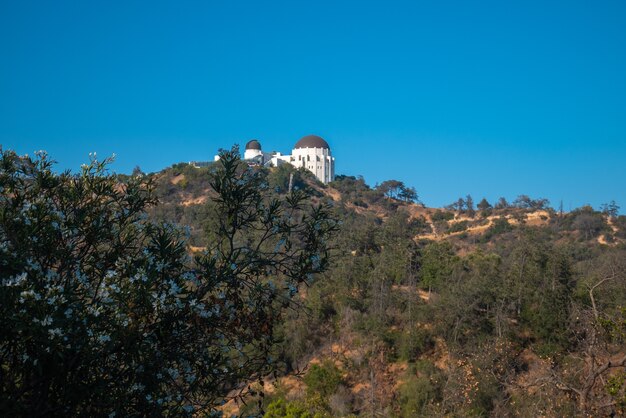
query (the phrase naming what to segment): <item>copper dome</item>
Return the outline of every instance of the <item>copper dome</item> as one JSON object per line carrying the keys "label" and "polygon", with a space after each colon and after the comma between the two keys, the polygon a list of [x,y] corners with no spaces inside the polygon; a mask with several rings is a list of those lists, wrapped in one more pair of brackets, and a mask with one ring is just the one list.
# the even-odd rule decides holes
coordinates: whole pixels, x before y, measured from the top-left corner
{"label": "copper dome", "polygon": [[330,149],[328,143],[322,138],[318,136],[314,135],[307,135],[302,138],[296,143],[294,147],[295,149],[302,148],[321,148]]}
{"label": "copper dome", "polygon": [[245,147],[246,150],[254,149],[255,150],[261,150],[261,145],[259,141],[254,139],[248,142]]}

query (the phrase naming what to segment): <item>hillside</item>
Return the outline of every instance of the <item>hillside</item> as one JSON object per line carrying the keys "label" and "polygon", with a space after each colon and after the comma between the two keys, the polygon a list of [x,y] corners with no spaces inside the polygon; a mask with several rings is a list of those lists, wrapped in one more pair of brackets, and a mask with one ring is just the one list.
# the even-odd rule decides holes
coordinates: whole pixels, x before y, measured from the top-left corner
{"label": "hillside", "polygon": [[[430,208],[399,196],[404,185],[391,181],[372,189],[360,178],[341,176],[326,187],[306,173],[283,167],[261,173],[267,177],[268,193],[279,198],[286,195],[290,174],[294,174],[294,186],[308,192],[314,202],[329,204],[342,223],[342,230],[333,243],[333,263],[329,271],[299,291],[304,310],[294,311],[284,321],[279,337],[284,341],[276,355],[284,365],[284,375],[266,379],[263,397],[231,400],[223,409],[228,414],[255,414],[262,410],[266,416],[606,416],[623,414],[626,406],[625,388],[626,286],[626,218],[584,207],[563,214],[554,210],[544,201],[521,196],[511,204],[481,202],[478,210],[471,201],[453,208]],[[207,206],[212,195],[206,178],[212,167],[198,168],[180,164],[152,175],[161,202],[151,214],[157,218],[189,226],[191,252],[203,251],[207,237]]]}

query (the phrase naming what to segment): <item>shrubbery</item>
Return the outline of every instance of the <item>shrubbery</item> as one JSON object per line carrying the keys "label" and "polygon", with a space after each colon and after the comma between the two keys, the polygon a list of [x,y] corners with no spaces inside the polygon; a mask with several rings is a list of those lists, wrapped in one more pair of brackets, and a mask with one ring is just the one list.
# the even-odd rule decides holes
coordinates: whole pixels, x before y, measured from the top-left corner
{"label": "shrubbery", "polygon": [[212,412],[228,391],[249,380],[264,376],[275,368],[273,328],[303,282],[327,267],[327,240],[336,228],[325,207],[308,208],[302,194],[297,192],[281,200],[266,200],[264,179],[239,163],[236,149],[223,155],[208,181],[216,194],[209,211],[214,227],[208,249],[190,261],[183,233],[176,227],[151,221],[144,210],[155,202],[150,178],[134,176],[122,184],[106,171],[108,161],[92,161],[77,174],[55,174],[45,153],[34,159],[3,150],[0,156],[0,353],[0,413],[5,416],[76,416],[189,415]]}

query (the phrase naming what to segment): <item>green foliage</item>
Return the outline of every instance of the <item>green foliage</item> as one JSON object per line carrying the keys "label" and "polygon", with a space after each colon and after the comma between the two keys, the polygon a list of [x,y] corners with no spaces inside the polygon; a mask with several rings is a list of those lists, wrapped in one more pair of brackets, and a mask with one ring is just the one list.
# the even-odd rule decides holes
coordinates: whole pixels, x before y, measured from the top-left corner
{"label": "green foliage", "polygon": [[428,245],[421,250],[421,260],[420,258],[421,267],[419,271],[420,282],[422,287],[430,289],[438,289],[451,274],[457,265],[459,260],[454,251],[452,245],[448,242],[435,243],[435,242]]}
{"label": "green foliage", "polygon": [[450,233],[462,232],[468,229],[469,223],[469,222],[465,220],[463,221],[454,223],[449,227],[447,232]]}
{"label": "green foliage", "polygon": [[265,418],[326,418],[329,416],[323,411],[316,411],[304,402],[298,401],[293,401],[289,402],[283,399],[278,399],[269,404],[265,414],[262,416]]}
{"label": "green foliage", "polygon": [[286,401],[282,395],[280,395],[270,403],[266,409],[264,417],[267,418],[287,417],[300,418],[330,418],[332,409],[329,401],[337,392],[343,380],[341,371],[330,361],[326,361],[320,365],[316,364],[312,365],[303,380],[307,385],[307,396],[300,400]]}
{"label": "green foliage", "polygon": [[339,191],[342,195],[342,197],[346,197],[350,196],[353,197],[356,195],[360,195],[367,192],[371,190],[369,186],[365,182],[364,178],[360,175],[358,178],[353,176],[337,175],[334,181],[329,184]]}
{"label": "green foliage", "polygon": [[480,217],[485,218],[489,216],[493,213],[493,208],[491,204],[484,198],[478,203],[477,207],[480,212]]}
{"label": "green foliage", "polygon": [[548,208],[549,202],[546,198],[532,199],[526,195],[519,195],[513,203],[513,206],[521,209],[540,210]]}
{"label": "green foliage", "polygon": [[399,390],[401,413],[402,417],[422,417],[432,416],[431,411],[427,408],[429,404],[433,404],[441,401],[442,391],[444,380],[441,372],[431,363],[422,360],[412,367],[408,369],[403,379],[404,382]]}
{"label": "green foliage", "polygon": [[45,153],[32,160],[4,150],[0,156],[0,318],[0,353],[2,376],[0,380],[0,413],[7,416],[64,415],[106,416],[165,415],[185,416],[213,411],[228,392],[244,382],[260,378],[275,369],[273,330],[301,283],[328,267],[328,240],[337,228],[326,207],[309,207],[300,192],[279,200],[267,200],[263,177],[239,163],[237,149],[223,153],[207,179],[215,192],[210,212],[215,226],[207,251],[189,260],[183,233],[174,226],[154,222],[146,217],[146,208],[155,203],[151,176],[133,176],[122,185],[106,171],[109,160],[99,162],[94,159],[77,174],[55,173]]}
{"label": "green foliage", "polygon": [[609,203],[606,203],[601,206],[601,210],[603,214],[612,218],[616,218],[618,216],[620,207],[617,204],[614,200]]}
{"label": "green foliage", "polygon": [[[606,221],[610,215],[585,208],[550,218],[549,226],[510,225],[505,216],[522,221],[530,210],[547,205],[521,195],[512,206],[502,199],[493,209],[483,198],[477,209],[500,216],[478,241],[466,227],[490,221],[452,223],[455,213],[440,210],[431,214],[437,231],[464,231],[434,242],[416,237],[430,231],[430,224],[402,202],[401,189],[371,189],[361,177],[339,176],[332,184],[342,195],[333,207],[310,207],[301,192],[317,186],[305,174],[286,166],[270,170],[245,165],[227,152],[220,162],[199,169],[182,163],[155,174],[111,177],[104,170],[95,175],[17,173],[6,156],[0,174],[3,189],[0,214],[0,342],[2,356],[0,414],[11,416],[43,412],[49,415],[201,415],[212,411],[230,389],[261,386],[253,382],[275,372],[293,372],[308,364],[313,354],[323,360],[328,346],[333,348],[333,361],[311,366],[304,378],[309,390],[254,395],[240,414],[255,414],[264,407],[268,417],[422,416],[562,416],[623,414],[624,370],[615,367],[590,381],[587,366],[624,355],[625,257],[626,216],[609,219],[618,230],[614,235]],[[531,392],[518,385],[536,375],[540,379],[541,392]],[[586,382],[593,381],[585,407],[581,407],[577,395]],[[474,205],[469,195],[454,203],[467,214]],[[167,219],[190,226],[188,232],[159,222]],[[597,245],[599,233],[614,239],[613,245]],[[287,194],[289,174],[294,173],[295,194]],[[186,244],[203,247],[190,260]],[[33,188],[20,204],[18,188]],[[341,218],[342,230],[336,233],[333,218]],[[295,294],[307,284],[303,298]],[[435,367],[445,356],[445,368]],[[408,363],[408,371],[393,373]],[[157,195],[162,203],[151,207]]]}
{"label": "green foliage", "polygon": [[398,354],[400,359],[408,361],[413,361],[434,348],[435,342],[432,334],[429,330],[422,328],[417,329],[402,333],[401,336],[395,344],[398,348]]}
{"label": "green foliage", "polygon": [[431,215],[431,219],[433,222],[442,221],[448,221],[454,219],[454,213],[448,211],[437,210]]}
{"label": "green foliage", "polygon": [[567,214],[559,220],[559,227],[564,230],[577,231],[581,240],[588,240],[597,238],[602,232],[612,232],[606,221],[605,216],[603,213],[596,211],[590,206],[584,206]]}
{"label": "green foliage", "polygon": [[612,375],[608,378],[606,383],[605,390],[615,403],[615,408],[618,416],[623,416],[626,412],[626,372],[621,371]]}
{"label": "green foliage", "polygon": [[494,206],[494,209],[500,210],[509,208],[510,206],[506,199],[504,197],[500,197],[498,201]]}
{"label": "green foliage", "polygon": [[485,199],[487,198],[482,198],[482,200],[477,204],[477,208],[482,211],[484,211],[488,210],[492,208],[492,205]]}
{"label": "green foliage", "polygon": [[292,186],[293,190],[303,190],[310,194],[313,192],[313,189],[307,185],[305,179],[311,181],[315,181],[315,177],[307,170],[303,168],[296,168],[290,164],[280,164],[280,165],[269,170],[267,177],[268,184],[271,190],[281,194],[286,194],[289,190],[290,177],[292,180]]}
{"label": "green foliage", "polygon": [[327,361],[321,364],[313,364],[310,369],[304,377],[304,381],[307,386],[307,393],[312,394],[319,394],[322,398],[326,398],[335,393],[340,384],[342,383],[343,379],[341,371],[330,361]]}
{"label": "green foliage", "polygon": [[396,180],[386,180],[376,187],[376,189],[383,193],[386,197],[393,199],[398,199],[403,190],[405,186],[404,186],[403,182]]}
{"label": "green foliage", "polygon": [[606,315],[598,319],[599,323],[606,334],[607,340],[614,344],[622,344],[626,343],[626,307],[619,306],[612,315]]}
{"label": "green foliage", "polygon": [[514,228],[508,221],[506,218],[502,217],[494,220],[492,225],[486,230],[482,237],[482,242],[488,242],[498,235],[504,234],[513,230]]}
{"label": "green foliage", "polygon": [[338,175],[330,185],[339,191],[343,202],[354,202],[357,206],[366,207],[373,204],[380,204],[384,206],[388,206],[385,202],[385,196],[383,192],[377,189],[371,189],[365,182],[362,176],[356,177],[352,176]]}

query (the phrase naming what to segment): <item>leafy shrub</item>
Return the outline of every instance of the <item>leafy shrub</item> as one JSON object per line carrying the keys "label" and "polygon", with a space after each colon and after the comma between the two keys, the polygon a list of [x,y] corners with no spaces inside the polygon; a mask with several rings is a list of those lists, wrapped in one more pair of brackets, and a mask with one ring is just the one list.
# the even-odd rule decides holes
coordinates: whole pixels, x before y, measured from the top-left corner
{"label": "leafy shrub", "polygon": [[416,328],[418,329],[403,333],[398,343],[399,358],[408,361],[414,361],[420,357],[421,355],[434,348],[434,340],[431,332],[423,328]]}
{"label": "leafy shrub", "polygon": [[267,408],[266,412],[263,417],[266,418],[325,418],[326,414],[319,412],[311,412],[310,408],[303,402],[299,401],[293,401],[289,402],[281,398],[272,402]]}
{"label": "leafy shrub", "polygon": [[215,229],[207,252],[190,261],[181,229],[149,220],[144,210],[155,202],[151,178],[135,177],[120,185],[116,177],[107,174],[107,162],[92,161],[77,175],[55,173],[45,153],[32,160],[9,151],[0,153],[0,303],[1,416],[59,415],[64,416],[187,416],[214,411],[225,395],[244,381],[266,375],[276,367],[271,359],[275,325],[304,279],[327,268],[327,240],[336,228],[324,207],[306,209],[303,194],[294,194],[281,201],[266,201],[261,178],[238,162],[237,149],[224,154],[210,181],[216,196],[212,213]]}
{"label": "leafy shrub", "polygon": [[327,398],[331,395],[335,393],[338,387],[343,381],[342,372],[330,361],[328,360],[321,364],[313,364],[305,376],[304,381],[307,386],[307,393],[312,394],[320,394],[323,398]]}
{"label": "leafy shrub", "polygon": [[401,417],[410,417],[429,416],[426,406],[430,403],[441,401],[443,380],[441,374],[435,366],[426,361],[420,361],[406,371],[405,381],[399,389],[399,398],[401,413]]}
{"label": "leafy shrub", "polygon": [[468,221],[460,221],[462,222],[458,222],[454,223],[449,227],[447,232],[450,233],[462,232],[468,229]]}
{"label": "leafy shrub", "polygon": [[453,213],[449,211],[436,210],[431,216],[431,220],[434,222],[443,221],[448,221],[454,219],[454,213]]}
{"label": "leafy shrub", "polygon": [[277,167],[274,167],[268,170],[267,179],[270,189],[278,193],[284,194],[288,192],[290,179],[293,175],[292,186],[293,190],[308,190],[310,189],[305,181],[305,178],[311,178],[306,173],[310,173],[308,170],[298,169],[290,164],[281,164]]}
{"label": "leafy shrub", "polygon": [[489,242],[493,237],[512,231],[514,228],[508,221],[506,218],[502,217],[494,220],[493,224],[486,230],[482,237],[482,242]]}

